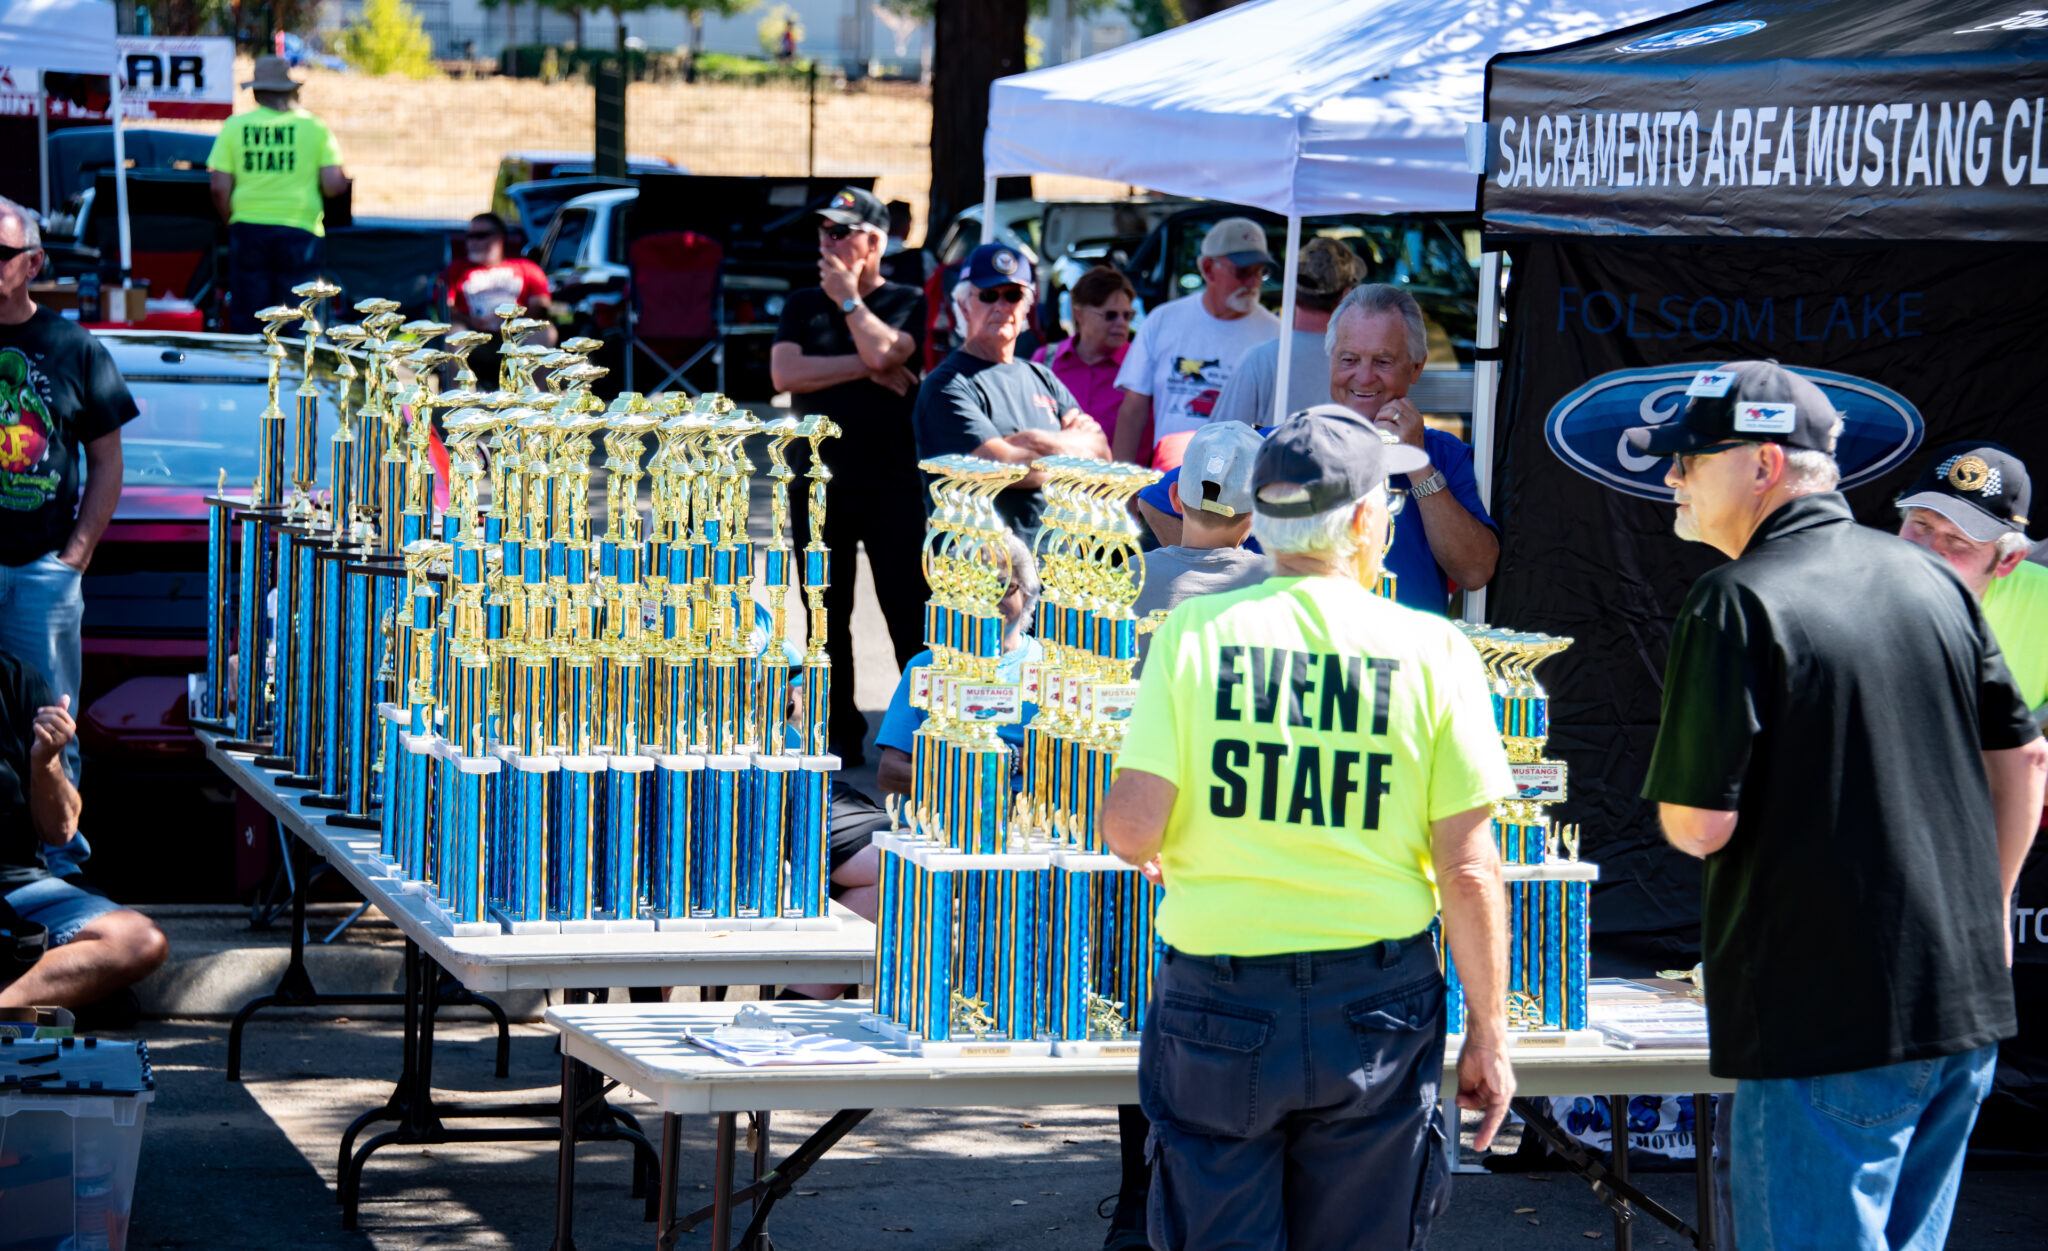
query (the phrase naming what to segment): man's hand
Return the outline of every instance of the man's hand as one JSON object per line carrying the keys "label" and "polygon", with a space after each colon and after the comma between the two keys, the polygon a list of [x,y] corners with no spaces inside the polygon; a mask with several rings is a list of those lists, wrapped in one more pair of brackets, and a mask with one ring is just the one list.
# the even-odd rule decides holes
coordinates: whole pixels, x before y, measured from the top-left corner
{"label": "man's hand", "polygon": [[832,253],[821,253],[819,263],[820,286],[835,305],[842,305],[849,299],[859,296],[856,273]]}
{"label": "man's hand", "polygon": [[42,767],[60,759],[65,748],[76,736],[76,723],[68,711],[70,698],[68,694],[60,696],[59,705],[38,707],[32,722],[33,739],[30,749],[31,766]]}
{"label": "man's hand", "polygon": [[1144,879],[1156,886],[1165,887],[1162,865],[1157,855],[1150,860],[1139,866],[1139,871]]}
{"label": "man's hand", "polygon": [[1050,431],[1034,427],[1028,427],[1004,436],[1009,443],[1041,455],[1060,455],[1065,453],[1067,445],[1063,437],[1064,431]]}
{"label": "man's hand", "polygon": [[1099,435],[1103,432],[1098,422],[1079,408],[1073,408],[1061,415],[1060,422],[1063,431],[1080,431]]}
{"label": "man's hand", "polygon": [[1382,405],[1373,419],[1376,425],[1395,433],[1401,442],[1419,449],[1426,449],[1424,434],[1425,426],[1420,411],[1404,397],[1387,400]]}
{"label": "man's hand", "polygon": [[1483,1110],[1484,1118],[1475,1136],[1474,1149],[1483,1152],[1487,1150],[1504,1118],[1516,1089],[1515,1076],[1505,1051],[1497,1046],[1483,1045],[1467,1036],[1458,1058],[1458,1090],[1456,1102],[1460,1108]]}
{"label": "man's hand", "polygon": [[90,552],[74,553],[74,543],[67,543],[65,548],[56,553],[56,558],[62,563],[81,573],[85,571],[90,559]]}
{"label": "man's hand", "polygon": [[918,380],[905,365],[899,364],[884,370],[869,372],[868,379],[900,396],[906,395],[918,385]]}

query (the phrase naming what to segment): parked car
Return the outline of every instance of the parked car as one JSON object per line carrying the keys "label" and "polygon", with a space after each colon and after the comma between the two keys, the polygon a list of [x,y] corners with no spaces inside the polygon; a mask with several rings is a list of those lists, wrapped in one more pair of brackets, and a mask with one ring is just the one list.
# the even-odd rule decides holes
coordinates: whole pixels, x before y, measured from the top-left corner
{"label": "parked car", "polygon": [[505,197],[511,203],[515,215],[506,219],[509,229],[530,249],[538,247],[560,208],[571,200],[592,192],[634,186],[629,180],[594,177],[566,177],[538,180],[513,185],[506,190]]}
{"label": "parked car", "polygon": [[[1342,240],[1367,263],[1367,281],[1390,283],[1407,289],[1421,306],[1428,327],[1430,367],[1470,367],[1474,358],[1478,273],[1478,220],[1473,214],[1364,214],[1303,219],[1302,240],[1320,236]],[[1198,291],[1202,285],[1198,264],[1201,241],[1217,220],[1229,216],[1247,216],[1264,226],[1275,262],[1285,261],[1286,219],[1270,212],[1215,202],[1206,202],[1178,211],[1159,223],[1132,258],[1128,273],[1140,298],[1148,308]],[[1263,302],[1278,310],[1283,276],[1277,263],[1267,274]]]}
{"label": "parked car", "polygon": [[[518,211],[506,192],[515,185],[541,180],[591,176],[594,171],[594,153],[589,151],[546,150],[521,150],[504,154],[494,181],[491,209],[510,223]],[[626,171],[630,174],[659,173],[687,173],[686,169],[666,156],[643,154],[628,154]]]}
{"label": "parked car", "polygon": [[[123,497],[82,581],[85,606],[80,726],[86,830],[95,847],[92,880],[118,898],[146,902],[225,902],[233,899],[235,861],[232,795],[205,759],[186,717],[187,678],[205,670],[207,586],[206,498],[216,493],[223,474],[230,493],[246,493],[255,479],[259,418],[267,398],[264,346],[259,337],[138,331],[99,332],[141,409],[123,431]],[[330,348],[316,351],[315,379],[322,395],[322,439],[331,434],[339,397]],[[287,396],[296,388],[299,353],[293,350],[284,385]]]}

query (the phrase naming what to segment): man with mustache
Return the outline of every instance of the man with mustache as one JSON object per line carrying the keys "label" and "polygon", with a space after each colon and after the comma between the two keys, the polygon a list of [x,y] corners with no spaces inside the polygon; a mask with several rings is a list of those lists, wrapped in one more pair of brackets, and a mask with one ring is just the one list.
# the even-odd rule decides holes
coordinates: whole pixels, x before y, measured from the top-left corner
{"label": "man with mustache", "polygon": [[1240,359],[1253,347],[1279,337],[1279,318],[1258,303],[1262,284],[1273,262],[1263,228],[1249,218],[1231,217],[1216,222],[1202,242],[1199,266],[1205,285],[1198,299],[1178,299],[1151,310],[1131,345],[1115,384],[1125,392],[1113,430],[1113,453],[1117,460],[1151,465],[1159,442],[1171,435],[1191,432],[1206,424],[1224,386]]}

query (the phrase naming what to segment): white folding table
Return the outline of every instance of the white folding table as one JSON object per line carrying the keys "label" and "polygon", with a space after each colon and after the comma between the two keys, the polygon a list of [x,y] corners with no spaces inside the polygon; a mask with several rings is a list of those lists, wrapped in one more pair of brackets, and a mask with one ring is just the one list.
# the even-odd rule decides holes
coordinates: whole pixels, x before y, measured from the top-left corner
{"label": "white folding table", "polygon": [[[580,1062],[651,1100],[663,1114],[657,1248],[668,1251],[681,1233],[709,1220],[712,1251],[754,1247],[775,1202],[837,1141],[875,1108],[1129,1104],[1138,1102],[1137,1059],[1132,1053],[1108,1058],[930,1058],[915,1056],[861,1025],[867,1003],[776,1002],[770,1011],[778,1025],[799,1033],[824,1033],[867,1043],[892,1057],[879,1064],[744,1067],[717,1058],[684,1042],[684,1033],[729,1023],[738,1005],[706,1004],[566,1005],[548,1009],[545,1019],[560,1032],[564,1063]],[[1626,1142],[1626,1093],[1690,1091],[1700,1096],[1731,1091],[1734,1083],[1709,1075],[1705,1048],[1634,1051],[1582,1043],[1562,1046],[1518,1045],[1513,1058],[1519,1088],[1516,1109],[1570,1159],[1615,1214],[1618,1243],[1627,1247],[1630,1220],[1637,1209],[1662,1221],[1703,1249],[1712,1246],[1714,1178],[1712,1100],[1695,1097],[1698,1228],[1688,1225],[1628,1183],[1625,1149],[1605,1164],[1560,1135],[1531,1097],[1601,1093],[1619,1101],[1620,1141]],[[679,1115],[710,1114],[717,1118],[712,1203],[680,1218],[675,1210],[680,1164]],[[766,1168],[766,1112],[832,1111],[836,1114],[772,1170]],[[742,1111],[757,1116],[756,1178],[735,1192],[736,1115]],[[735,1204],[754,1200],[752,1221],[736,1242],[730,1228]],[[1455,1038],[1446,1055],[1445,1089],[1455,1090]],[[564,1133],[562,1155],[573,1157],[573,1140]],[[573,1201],[566,1183],[557,1203]],[[573,1165],[565,1165],[560,1176],[573,1180]]]}

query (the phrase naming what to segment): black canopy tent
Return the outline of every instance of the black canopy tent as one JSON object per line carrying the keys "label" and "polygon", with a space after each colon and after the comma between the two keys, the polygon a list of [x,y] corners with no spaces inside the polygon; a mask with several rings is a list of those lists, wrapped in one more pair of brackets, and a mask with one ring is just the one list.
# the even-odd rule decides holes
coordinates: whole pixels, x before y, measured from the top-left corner
{"label": "black canopy tent", "polygon": [[[1588,856],[1604,865],[1593,911],[1596,963],[1630,970],[1691,962],[1697,948],[1698,866],[1666,847],[1638,791],[1655,734],[1670,622],[1692,580],[1722,557],[1674,538],[1663,464],[1636,457],[1619,439],[1622,428],[1672,419],[1699,364],[1771,356],[1813,375],[1847,419],[1840,451],[1847,496],[1866,525],[1896,528],[1892,503],[1928,449],[1957,438],[1994,438],[2016,449],[2048,491],[2048,427],[2035,413],[2048,376],[2048,302],[2048,22],[2003,0],[1792,0],[1709,5],[1559,49],[1493,59],[1486,94],[1488,164],[1478,198],[1490,244],[1512,255],[1493,505],[1506,530],[1491,602],[1501,623],[1575,636],[1577,645],[1543,668],[1553,701],[1551,753],[1571,763],[1572,796],[1560,818],[1583,823]],[[2029,980],[2048,976],[2048,934],[2021,943],[2023,1029],[2046,997]]]}

